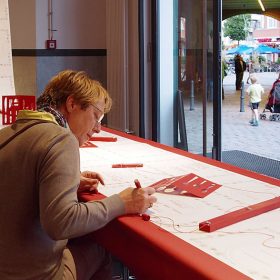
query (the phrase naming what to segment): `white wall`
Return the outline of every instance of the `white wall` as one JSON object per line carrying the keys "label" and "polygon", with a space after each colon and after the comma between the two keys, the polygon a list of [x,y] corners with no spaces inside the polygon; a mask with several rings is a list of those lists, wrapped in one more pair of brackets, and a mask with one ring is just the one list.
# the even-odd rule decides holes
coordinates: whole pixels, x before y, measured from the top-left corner
{"label": "white wall", "polygon": [[15,91],[13,73],[13,68],[11,48],[10,25],[9,17],[8,0],[0,0],[0,20],[1,24],[0,35],[0,54],[1,52],[0,59],[0,108],[2,108],[2,96],[9,95],[14,95]]}
{"label": "white wall", "polygon": [[[57,48],[62,49],[106,49],[106,1],[102,0],[52,0],[53,20],[53,29],[58,30],[54,32],[53,31],[54,37],[57,41]],[[45,42],[48,38],[48,0],[40,0],[36,2],[36,16],[37,38],[37,48],[41,49],[45,48]]]}
{"label": "white wall", "polygon": [[[53,39],[57,39],[57,49],[106,49],[106,3],[102,0],[52,0],[53,20],[53,28],[58,30],[54,34]],[[47,82],[49,78],[61,70],[68,68],[87,71],[95,78],[99,80],[106,86],[106,57],[98,56],[54,57],[49,50],[49,56],[43,57],[31,55],[21,56],[14,56],[13,61],[16,93],[31,95],[39,94]],[[48,0],[9,0],[9,10],[11,26],[11,35],[12,49],[17,50],[34,49],[45,49],[45,41],[49,38],[48,9]],[[86,64],[83,60],[86,59]]]}
{"label": "white wall", "polygon": [[[58,30],[54,34],[54,39],[57,39],[57,49],[106,49],[106,1],[102,0],[53,0],[53,28]],[[12,49],[45,49],[45,42],[48,38],[48,0],[9,0],[9,4],[11,27]]]}
{"label": "white wall", "polygon": [[[57,40],[57,49],[69,49],[73,50],[86,49],[107,49],[107,61],[105,56],[52,56],[52,50],[44,52],[44,56],[15,56],[14,61],[16,92],[40,95],[48,80],[59,71],[66,69],[83,70],[102,83],[107,88],[114,101],[114,105],[108,116],[108,126],[122,130],[132,130],[138,133],[139,129],[139,122],[138,45],[138,0],[52,0],[52,25],[54,30],[53,39]],[[49,37],[48,6],[49,0],[9,0],[11,8],[10,7],[12,45],[12,49],[45,49],[45,42]]]}
{"label": "white wall", "polygon": [[9,6],[10,22],[11,32],[11,41],[13,49],[36,49],[36,21],[35,0],[8,0]]}

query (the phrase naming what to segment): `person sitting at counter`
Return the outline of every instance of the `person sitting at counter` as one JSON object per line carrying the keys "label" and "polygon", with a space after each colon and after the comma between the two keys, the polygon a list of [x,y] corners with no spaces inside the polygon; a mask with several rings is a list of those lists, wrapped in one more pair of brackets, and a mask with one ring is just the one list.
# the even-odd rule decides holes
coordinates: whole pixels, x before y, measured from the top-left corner
{"label": "person sitting at counter", "polygon": [[129,187],[119,193],[98,201],[78,202],[77,191],[82,188],[91,191],[96,190],[99,183],[104,184],[104,180],[100,174],[90,171],[80,172],[79,148],[95,133],[100,133],[102,117],[110,110],[112,101],[109,95],[100,83],[90,78],[85,72],[66,70],[59,73],[50,80],[37,102],[37,111],[19,111],[16,122],[0,130],[0,192],[2,200],[0,206],[0,279],[31,279],[79,279],[111,279],[111,261],[109,253],[85,235],[99,229],[118,216],[126,214],[143,213],[156,202],[155,191],[152,187],[142,188]]}

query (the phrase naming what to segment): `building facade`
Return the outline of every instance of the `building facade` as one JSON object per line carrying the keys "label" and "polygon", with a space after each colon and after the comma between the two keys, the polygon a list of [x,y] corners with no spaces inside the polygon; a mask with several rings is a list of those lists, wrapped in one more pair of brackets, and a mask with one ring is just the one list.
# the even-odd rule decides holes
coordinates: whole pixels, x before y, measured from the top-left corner
{"label": "building facade", "polygon": [[253,31],[253,37],[256,42],[278,48],[280,47],[280,21],[270,17],[262,15],[252,15],[252,19],[255,23],[255,27]]}

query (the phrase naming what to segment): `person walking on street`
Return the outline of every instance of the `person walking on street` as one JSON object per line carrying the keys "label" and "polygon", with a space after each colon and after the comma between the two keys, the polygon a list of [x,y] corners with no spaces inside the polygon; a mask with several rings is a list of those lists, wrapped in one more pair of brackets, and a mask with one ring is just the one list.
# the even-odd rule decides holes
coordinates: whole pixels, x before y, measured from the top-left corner
{"label": "person walking on street", "polygon": [[253,75],[252,74],[250,78],[251,82],[251,85],[247,88],[246,93],[249,95],[250,99],[252,113],[252,117],[250,121],[248,122],[253,126],[258,126],[259,124],[259,117],[258,110],[259,104],[261,100],[261,96],[264,92],[264,90],[262,86],[258,83],[257,82],[257,78]]}
{"label": "person walking on street", "polygon": [[241,90],[242,83],[244,72],[246,69],[246,64],[243,60],[243,59],[240,54],[237,54],[235,58],[235,64],[236,82],[236,90]]}

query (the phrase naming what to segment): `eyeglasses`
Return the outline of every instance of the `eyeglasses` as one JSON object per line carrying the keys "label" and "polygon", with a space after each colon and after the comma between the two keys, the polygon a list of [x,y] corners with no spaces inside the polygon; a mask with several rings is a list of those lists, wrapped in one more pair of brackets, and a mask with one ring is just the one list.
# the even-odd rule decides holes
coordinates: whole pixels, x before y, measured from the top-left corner
{"label": "eyeglasses", "polygon": [[99,118],[98,120],[97,118],[97,123],[101,124],[102,119],[103,121],[104,115],[103,113]]}
{"label": "eyeglasses", "polygon": [[95,105],[93,103],[92,106],[97,110],[103,114],[98,118],[96,118],[97,125],[98,123],[100,125],[103,118],[104,118],[104,114],[102,110]]}

